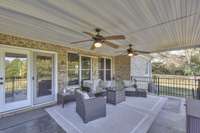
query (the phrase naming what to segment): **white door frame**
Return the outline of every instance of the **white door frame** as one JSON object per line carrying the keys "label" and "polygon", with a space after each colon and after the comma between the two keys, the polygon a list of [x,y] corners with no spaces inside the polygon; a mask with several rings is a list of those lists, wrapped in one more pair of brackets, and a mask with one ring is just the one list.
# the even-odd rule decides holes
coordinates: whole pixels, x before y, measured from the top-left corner
{"label": "white door frame", "polygon": [[[3,84],[1,85],[0,86],[0,112],[4,111],[2,110],[3,106],[3,100],[4,102],[3,95],[4,95],[3,92]],[[1,49],[0,51],[0,77],[3,78],[3,70],[2,72],[3,68],[3,53]],[[0,80],[0,82],[3,82],[4,83],[4,79]]]}
{"label": "white door frame", "polygon": [[[55,82],[56,76],[56,67],[55,69],[56,60],[55,62],[56,58],[55,54],[50,53],[46,52],[47,53],[39,52],[34,52],[33,55],[33,78],[34,76],[33,85],[33,103],[34,105],[41,104],[46,102],[50,102],[55,100],[56,96],[56,80]],[[53,70],[52,71],[52,94],[50,95],[45,96],[37,97],[37,79],[36,81],[37,77],[36,79],[37,75],[36,64],[36,59],[37,55],[47,56],[52,57],[53,60],[52,65]]]}
{"label": "white door frame", "polygon": [[29,106],[31,106],[31,81],[30,74],[31,76],[30,67],[30,52],[26,50],[16,49],[9,48],[5,48],[1,47],[1,52],[0,52],[1,54],[0,59],[1,57],[1,61],[0,63],[2,71],[1,69],[0,72],[1,70],[1,75],[4,79],[5,81],[5,54],[6,52],[22,54],[26,54],[27,56],[27,64],[28,62],[27,67],[28,68],[27,75],[27,99],[25,100],[19,101],[8,103],[5,102],[5,90],[4,86],[5,82],[4,84],[0,86],[1,87],[1,91],[0,94],[1,92],[0,98],[1,96],[2,102],[1,101],[2,109],[1,107],[0,112],[4,112],[17,109]]}
{"label": "white door frame", "polygon": [[[28,83],[29,81],[28,88],[29,92],[30,90],[30,96],[29,94],[30,100],[30,107],[28,104],[27,108],[43,106],[48,105],[57,101],[57,95],[56,95],[58,92],[58,56],[56,52],[52,51],[41,50],[37,49],[29,48],[25,48],[14,46],[10,46],[2,44],[0,44],[0,70],[2,66],[3,68],[3,55],[2,57],[3,52],[1,52],[4,48],[4,51],[8,49],[12,49],[13,52],[18,51],[24,51],[30,55],[26,56],[29,57],[28,62],[29,60],[28,66],[29,70],[28,74],[29,74],[27,78],[28,78]],[[33,96],[34,98],[33,89],[33,79],[32,81],[33,73],[33,54],[34,52],[38,52],[45,53],[53,54],[54,56],[54,82],[55,98],[51,101],[35,105],[34,106]],[[24,109],[27,107],[12,109],[7,112],[4,108],[3,105],[3,95],[4,95],[0,84],[0,117],[1,115],[1,111],[4,114],[11,112],[12,112],[19,110]],[[4,77],[2,76],[3,72],[1,71],[0,71],[0,76]]]}

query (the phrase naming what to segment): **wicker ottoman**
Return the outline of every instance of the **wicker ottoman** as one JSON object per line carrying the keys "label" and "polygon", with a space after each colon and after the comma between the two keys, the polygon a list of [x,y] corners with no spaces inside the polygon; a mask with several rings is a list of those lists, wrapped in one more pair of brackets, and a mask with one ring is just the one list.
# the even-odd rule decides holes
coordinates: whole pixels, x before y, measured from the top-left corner
{"label": "wicker ottoman", "polygon": [[107,103],[114,104],[115,105],[124,101],[125,101],[126,97],[125,96],[125,91],[123,90],[117,91],[119,90],[107,90]]}
{"label": "wicker ottoman", "polygon": [[128,96],[141,97],[147,97],[147,92],[146,91],[142,89],[138,89],[137,91],[125,91],[125,95]]}

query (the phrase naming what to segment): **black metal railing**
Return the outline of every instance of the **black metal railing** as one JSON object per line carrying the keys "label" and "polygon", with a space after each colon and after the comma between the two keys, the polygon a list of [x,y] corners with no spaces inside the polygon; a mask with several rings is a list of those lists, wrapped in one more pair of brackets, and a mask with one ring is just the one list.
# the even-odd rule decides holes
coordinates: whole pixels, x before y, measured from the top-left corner
{"label": "black metal railing", "polygon": [[25,77],[7,77],[5,80],[5,86],[6,96],[15,96],[13,95],[21,92],[25,92],[27,89],[27,78]]}
{"label": "black metal railing", "polygon": [[199,77],[173,76],[155,75],[157,76],[149,77],[133,77],[134,81],[135,79],[135,84],[136,84],[138,88],[148,89],[149,92],[152,92],[157,94],[158,95],[172,96],[189,98],[200,99],[200,79]]}

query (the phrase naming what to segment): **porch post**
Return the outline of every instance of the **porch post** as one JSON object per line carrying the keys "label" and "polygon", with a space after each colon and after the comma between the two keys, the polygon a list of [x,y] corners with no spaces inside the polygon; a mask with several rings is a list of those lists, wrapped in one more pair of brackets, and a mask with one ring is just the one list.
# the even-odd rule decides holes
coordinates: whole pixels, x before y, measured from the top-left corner
{"label": "porch post", "polygon": [[159,77],[157,77],[158,87],[158,95],[160,95],[160,81]]}
{"label": "porch post", "polygon": [[198,79],[198,83],[197,92],[197,99],[200,99],[200,79]]}

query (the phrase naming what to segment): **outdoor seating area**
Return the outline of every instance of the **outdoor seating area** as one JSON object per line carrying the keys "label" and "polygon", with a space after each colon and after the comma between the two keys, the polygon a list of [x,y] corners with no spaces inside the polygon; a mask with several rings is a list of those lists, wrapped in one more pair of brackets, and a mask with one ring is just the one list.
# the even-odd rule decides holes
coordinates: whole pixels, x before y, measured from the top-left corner
{"label": "outdoor seating area", "polygon": [[85,0],[63,0],[59,1],[53,0],[2,0],[0,3],[0,133],[105,133],[200,133],[200,43],[200,15],[199,11],[200,7],[200,0]]}
{"label": "outdoor seating area", "polygon": [[62,104],[63,109],[66,102],[76,101],[76,111],[83,120],[85,124],[93,120],[95,120],[102,117],[106,117],[106,103],[116,105],[122,102],[126,102],[126,96],[139,97],[147,97],[147,90],[142,89],[138,89],[136,85],[133,83],[134,81],[121,80],[118,76],[116,80],[108,81],[97,80],[91,81],[84,81],[83,84],[82,88],[78,88],[74,89],[66,88],[61,92],[59,94],[59,100],[58,104]]}
{"label": "outdoor seating area", "polygon": [[[46,109],[50,115],[66,132],[71,133],[75,133],[84,132],[91,133],[95,132],[100,133],[139,133],[139,132],[143,133],[147,133],[151,126],[154,121],[164,105],[165,105],[167,98],[163,98],[155,96],[148,96],[147,98],[139,97],[126,97],[126,101],[120,103],[116,105],[110,104],[104,104],[103,99],[94,99],[99,100],[87,105],[91,116],[87,116],[87,120],[85,122],[85,118],[80,117],[80,113],[77,113],[77,102],[71,102],[65,105],[65,109],[58,105],[58,106],[51,107]],[[93,119],[95,117],[96,119],[89,122],[85,123],[88,119]],[[105,112],[105,105],[106,105],[106,115]],[[94,105],[95,103],[100,106]],[[85,112],[86,114],[89,112]],[[90,111],[96,111],[95,112]],[[83,112],[83,107],[82,110]]]}

